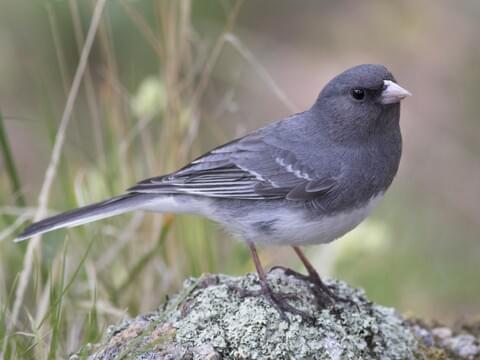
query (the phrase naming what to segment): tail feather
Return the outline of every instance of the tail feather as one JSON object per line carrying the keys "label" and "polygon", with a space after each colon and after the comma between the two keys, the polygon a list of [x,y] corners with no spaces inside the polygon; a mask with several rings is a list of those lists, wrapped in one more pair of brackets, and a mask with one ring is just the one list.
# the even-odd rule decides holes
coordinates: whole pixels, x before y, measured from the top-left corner
{"label": "tail feather", "polygon": [[108,200],[65,212],[55,216],[34,223],[29,226],[17,237],[15,241],[20,241],[25,240],[33,236],[45,233],[54,230],[62,228],[69,228],[120,214],[140,208],[149,197],[144,194],[134,193],[129,193]]}

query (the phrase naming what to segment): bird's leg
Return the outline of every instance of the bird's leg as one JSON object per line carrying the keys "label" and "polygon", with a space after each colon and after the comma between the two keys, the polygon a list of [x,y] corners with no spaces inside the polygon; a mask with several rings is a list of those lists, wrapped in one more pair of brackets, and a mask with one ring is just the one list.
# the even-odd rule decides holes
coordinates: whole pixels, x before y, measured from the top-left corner
{"label": "bird's leg", "polygon": [[314,285],[313,289],[318,302],[322,305],[327,305],[325,302],[325,294],[329,302],[334,302],[331,300],[338,300],[337,297],[330,289],[321,279],[318,273],[302,251],[298,246],[292,246],[293,249],[302,262],[304,266],[308,273],[307,279]]}
{"label": "bird's leg", "polygon": [[309,281],[313,285],[312,290],[319,306],[323,308],[337,301],[344,302],[353,303],[351,300],[340,297],[333,292],[328,285],[325,284],[321,279],[318,273],[302,251],[298,246],[292,246],[293,249],[302,262],[304,266],[308,273],[308,275],[304,275],[297,272],[293,270],[286,268],[284,270],[286,275],[290,275],[296,277],[305,281]]}
{"label": "bird's leg", "polygon": [[266,274],[261,264],[255,245],[249,241],[248,244],[259,279],[261,290],[256,291],[241,289],[236,289],[240,294],[242,296],[264,296],[267,301],[277,310],[282,320],[288,321],[286,314],[286,312],[301,316],[303,320],[310,322],[315,321],[309,314],[290,305],[287,300],[297,297],[293,294],[274,293],[268,283]]}

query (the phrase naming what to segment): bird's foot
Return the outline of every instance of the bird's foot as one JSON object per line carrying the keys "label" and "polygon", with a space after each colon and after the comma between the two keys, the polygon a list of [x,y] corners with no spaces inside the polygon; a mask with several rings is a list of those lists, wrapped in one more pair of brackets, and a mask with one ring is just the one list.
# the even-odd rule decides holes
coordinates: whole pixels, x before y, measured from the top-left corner
{"label": "bird's foot", "polygon": [[319,309],[324,309],[335,304],[337,302],[347,303],[353,306],[358,307],[356,303],[350,299],[339,296],[333,292],[331,288],[322,281],[320,277],[316,272],[306,275],[298,272],[289,268],[281,266],[275,266],[269,270],[272,271],[278,269],[282,270],[287,276],[292,276],[296,278],[309,283],[310,284],[310,288],[316,300],[316,304]]}
{"label": "bird's foot", "polygon": [[275,292],[267,285],[262,285],[260,290],[249,290],[235,286],[231,286],[231,289],[237,292],[240,297],[254,297],[263,296],[268,302],[271,306],[277,310],[281,319],[289,323],[289,320],[286,313],[291,313],[291,314],[300,316],[302,320],[308,323],[313,324],[315,323],[315,318],[311,315],[306,312],[307,311],[300,310],[289,304],[287,300],[295,300],[299,298],[296,294]]}

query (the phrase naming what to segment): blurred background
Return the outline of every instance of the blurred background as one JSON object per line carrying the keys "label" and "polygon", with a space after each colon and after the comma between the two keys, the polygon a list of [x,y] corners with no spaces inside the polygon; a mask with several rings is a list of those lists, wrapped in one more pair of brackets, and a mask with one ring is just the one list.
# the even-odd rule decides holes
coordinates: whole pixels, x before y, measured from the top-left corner
{"label": "blurred background", "polygon": [[[107,325],[155,308],[188,277],[208,272],[239,274],[254,270],[246,247],[208,221],[189,216],[174,217],[138,213],[44,236],[41,242],[12,243],[14,236],[37,215],[39,200],[48,215],[120,193],[140,179],[174,170],[212,147],[283,116],[310,107],[324,84],[333,76],[351,66],[362,63],[383,63],[394,73],[399,83],[414,94],[403,103],[401,124],[404,138],[404,151],[399,174],[383,202],[368,221],[341,240],[327,246],[310,247],[305,251],[322,273],[365,288],[370,299],[422,318],[433,318],[448,324],[480,313],[479,261],[480,257],[480,157],[478,87],[480,80],[480,2],[475,0],[373,1],[266,0],[262,1],[178,0],[58,1],[0,3],[0,347],[4,358],[58,358],[100,338]],[[69,122],[60,123],[88,30],[96,33]],[[264,248],[260,252],[265,265],[282,264],[302,269],[290,248]],[[58,165],[53,167],[51,188],[46,171],[54,154],[60,155]],[[96,10],[100,22],[91,21]]]}

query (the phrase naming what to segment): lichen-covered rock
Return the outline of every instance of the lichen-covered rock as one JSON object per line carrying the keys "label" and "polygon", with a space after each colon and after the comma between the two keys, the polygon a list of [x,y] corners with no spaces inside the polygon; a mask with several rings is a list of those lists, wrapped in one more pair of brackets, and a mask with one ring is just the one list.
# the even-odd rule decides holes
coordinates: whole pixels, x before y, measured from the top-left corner
{"label": "lichen-covered rock", "polygon": [[[308,283],[286,275],[279,270],[269,273],[269,282],[275,291],[297,295],[289,301],[296,308],[306,311],[314,317],[315,323],[304,322],[300,317],[289,314],[289,322],[282,321],[277,313],[263,297],[241,297],[236,289],[257,290],[259,286],[256,275],[252,274],[242,277],[233,277],[222,275],[206,275],[200,278],[186,281],[182,291],[168,300],[158,312],[127,321],[119,326],[110,328],[104,343],[96,345],[79,353],[82,357],[86,355],[90,359],[142,359],[146,360],[175,359],[358,359],[429,359],[430,354],[436,353],[435,343],[436,335],[416,324],[408,323],[392,309],[374,304],[367,300],[362,290],[352,289],[344,283],[331,280],[327,282],[337,296],[352,300],[347,302],[341,301],[328,308],[318,309]],[[455,344],[468,342],[469,356],[473,350],[471,339],[461,338]],[[431,344],[427,344],[423,338],[431,337]]]}
{"label": "lichen-covered rock", "polygon": [[418,319],[410,319],[408,323],[419,341],[419,351],[417,356],[421,359],[436,360],[480,360],[480,319],[474,319],[458,322],[456,327],[453,329],[434,323],[429,324]]}

